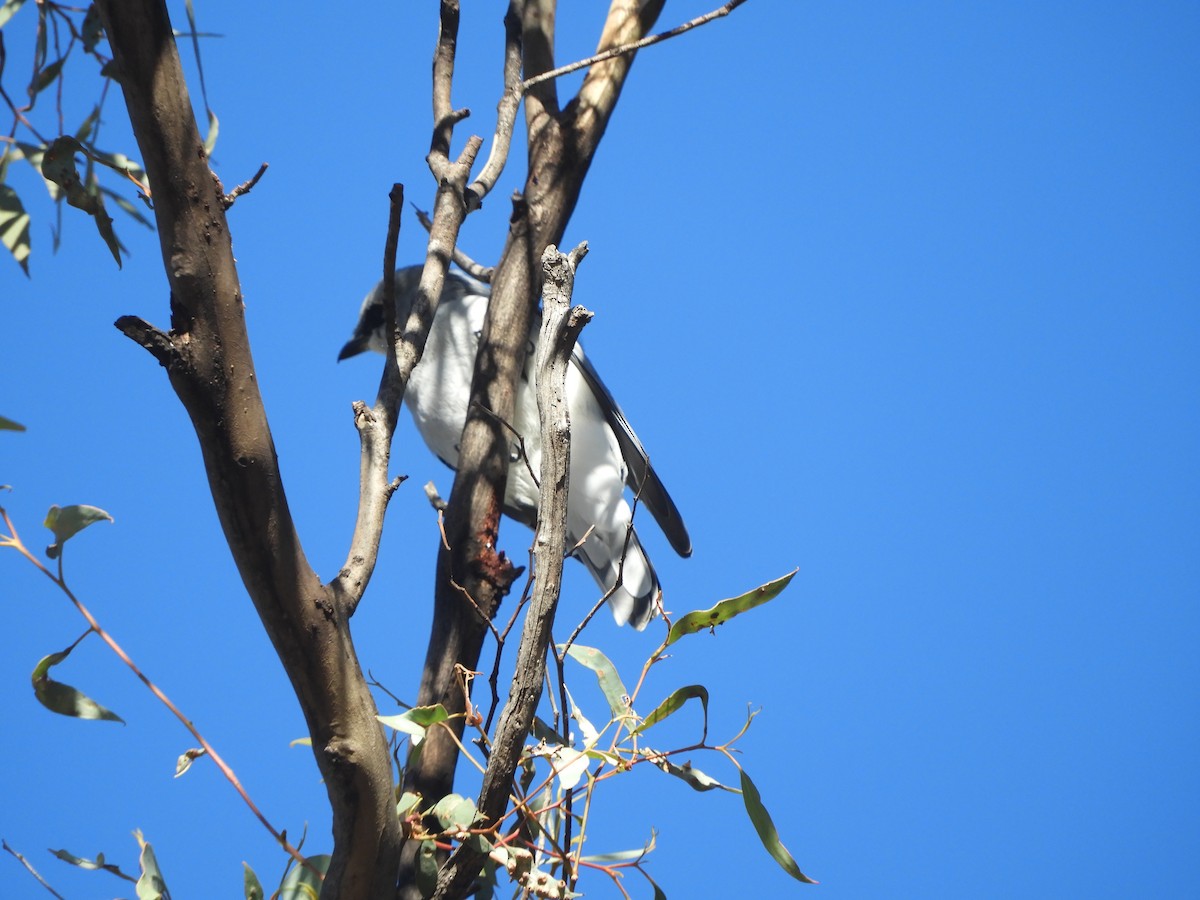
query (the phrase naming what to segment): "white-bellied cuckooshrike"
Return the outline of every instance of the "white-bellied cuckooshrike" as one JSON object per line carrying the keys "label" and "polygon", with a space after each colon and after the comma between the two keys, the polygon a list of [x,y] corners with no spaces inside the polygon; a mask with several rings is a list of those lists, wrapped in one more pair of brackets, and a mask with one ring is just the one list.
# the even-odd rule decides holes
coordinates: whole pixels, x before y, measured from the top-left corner
{"label": "white-bellied cuckooshrike", "polygon": [[[631,525],[632,513],[623,491],[628,484],[655,518],[674,549],[684,558],[692,553],[690,539],[679,512],[649,463],[647,454],[600,377],[577,344],[568,370],[566,389],[572,435],[567,520],[568,546],[584,541],[575,552],[603,591],[608,592],[621,574],[621,584],[608,599],[616,622],[642,630],[655,614],[660,582]],[[449,272],[422,359],[413,371],[404,399],[426,444],[447,466],[456,467],[469,398],[474,363],[490,293],[488,285],[456,272]],[[529,349],[516,396],[513,429],[524,441],[513,439],[504,502],[504,513],[532,528],[535,524],[539,492],[531,472],[540,474],[541,442],[534,379],[534,351],[542,319],[538,312],[531,327]],[[369,350],[386,353],[386,323],[382,281],[365,298],[352,337],[339,352],[339,361]],[[421,266],[398,269],[395,276],[396,320],[404,324],[416,296]],[[520,459],[522,443],[528,464]]]}

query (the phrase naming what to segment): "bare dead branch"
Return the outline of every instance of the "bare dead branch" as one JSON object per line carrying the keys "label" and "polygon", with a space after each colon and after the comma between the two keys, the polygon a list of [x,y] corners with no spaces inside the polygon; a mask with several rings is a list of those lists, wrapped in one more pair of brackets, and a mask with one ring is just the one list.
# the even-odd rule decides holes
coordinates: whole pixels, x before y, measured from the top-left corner
{"label": "bare dead branch", "polygon": [[511,2],[503,22],[505,26],[504,89],[497,107],[497,124],[494,138],[489,156],[480,174],[470,188],[479,203],[492,190],[507,161],[517,112],[523,92],[520,88],[522,57],[522,33],[520,16]]}
{"label": "bare dead branch", "polygon": [[[485,266],[475,261],[456,244],[452,253],[453,262],[473,277],[485,283],[490,284],[495,267]],[[414,205],[413,208],[421,224],[427,232],[432,231],[432,221],[427,213]]]}
{"label": "bare dead branch", "polygon": [[20,862],[27,871],[51,894],[59,900],[65,900],[65,898],[50,886],[45,880],[27,860],[23,855],[8,845],[6,841],[0,841],[3,850],[9,853]]}
{"label": "bare dead branch", "polygon": [[[536,380],[543,451],[538,519],[535,540],[535,591],[526,616],[508,700],[499,720],[477,806],[488,822],[498,821],[507,806],[512,780],[541,692],[555,611],[559,597],[566,539],[567,496],[569,487],[570,432],[565,393],[566,375],[571,354],[581,330],[593,314],[581,307],[570,308],[575,263],[586,253],[586,245],[580,245],[568,256],[549,246],[542,257],[544,283],[542,328],[537,347]],[[477,871],[483,856],[463,843],[440,873],[435,898],[457,897]]]}
{"label": "bare dead branch", "polygon": [[249,180],[235,187],[235,188],[223,197],[223,204],[227,210],[234,204],[238,197],[249,193],[267,171],[269,164],[264,162],[253,177]]}
{"label": "bare dead branch", "polygon": [[616,57],[633,53],[640,49],[672,38],[719,18],[726,16],[747,0],[731,0],[721,7],[693,19],[667,31],[649,36],[614,47],[589,57],[554,69],[526,79],[520,83],[519,88],[522,93],[539,84]]}
{"label": "bare dead branch", "polygon": [[355,426],[360,438],[360,465],[359,500],[355,526],[346,562],[330,586],[348,616],[352,616],[362,598],[376,564],[386,508],[402,479],[388,480],[388,473],[391,444],[398,416],[398,400],[394,407],[382,396],[391,392],[398,377],[395,353],[395,272],[397,248],[403,205],[403,184],[394,184],[389,196],[389,221],[383,258],[383,288],[387,334],[394,336],[388,348],[385,371],[374,411],[361,401],[352,403]]}
{"label": "bare dead branch", "polygon": [[470,113],[466,111],[454,112],[451,97],[460,13],[458,0],[442,0],[440,5],[439,31],[433,63],[433,115],[435,124],[430,153],[431,160],[430,164],[436,177],[438,164],[448,161],[454,124]]}
{"label": "bare dead branch", "polygon": [[179,354],[169,337],[163,332],[139,317],[133,316],[123,316],[118,318],[114,324],[121,332],[148,351],[162,366],[169,367],[180,360]]}

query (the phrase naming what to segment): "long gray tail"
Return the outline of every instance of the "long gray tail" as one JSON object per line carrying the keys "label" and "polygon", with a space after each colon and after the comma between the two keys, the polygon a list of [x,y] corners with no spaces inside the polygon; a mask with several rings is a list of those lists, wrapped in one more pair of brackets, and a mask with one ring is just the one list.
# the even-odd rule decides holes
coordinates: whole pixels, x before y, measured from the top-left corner
{"label": "long gray tail", "polygon": [[642,631],[656,614],[656,599],[660,591],[659,580],[635,532],[631,532],[627,552],[625,545],[625,534],[623,529],[617,534],[603,536],[594,531],[575,554],[586,566],[602,591],[607,592],[621,577],[621,585],[611,595],[608,602],[618,625],[630,624],[637,630]]}

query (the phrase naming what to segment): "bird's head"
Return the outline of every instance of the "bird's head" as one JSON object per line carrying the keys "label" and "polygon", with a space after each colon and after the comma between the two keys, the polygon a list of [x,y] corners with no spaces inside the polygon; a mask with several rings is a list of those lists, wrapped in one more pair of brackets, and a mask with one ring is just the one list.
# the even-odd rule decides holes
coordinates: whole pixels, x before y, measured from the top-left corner
{"label": "bird's head", "polygon": [[[341,349],[338,356],[338,362],[367,351],[387,353],[386,318],[383,300],[383,283],[381,280],[364,299],[360,310],[359,317],[350,340]],[[422,270],[422,266],[409,266],[397,270],[395,274],[395,292],[398,322],[402,324],[409,314],[416,295]]]}

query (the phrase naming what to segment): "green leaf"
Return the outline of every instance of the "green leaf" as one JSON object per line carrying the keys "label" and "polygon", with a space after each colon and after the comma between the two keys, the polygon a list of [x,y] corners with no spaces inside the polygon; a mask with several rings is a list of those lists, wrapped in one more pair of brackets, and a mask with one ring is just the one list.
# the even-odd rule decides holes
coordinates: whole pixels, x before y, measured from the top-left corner
{"label": "green leaf", "polygon": [[418,810],[422,799],[421,795],[414,792],[404,791],[397,803],[397,817],[402,821]]}
{"label": "green leaf", "polygon": [[84,51],[91,54],[104,36],[103,28],[95,2],[89,6],[81,27],[81,33]]}
{"label": "green leaf", "polygon": [[8,0],[0,6],[0,27],[3,27],[7,22],[19,9],[24,4],[25,0]]}
{"label": "green leaf", "polygon": [[137,882],[135,878],[121,871],[117,865],[105,863],[104,853],[98,853],[94,861],[78,857],[65,850],[49,850],[58,859],[86,870],[99,870],[106,871],[130,882]]}
{"label": "green leaf", "polygon": [[133,832],[141,848],[140,863],[141,874],[136,883],[136,890],[139,900],[169,900],[170,895],[160,871],[151,845],[143,839],[141,830]]}
{"label": "green leaf", "polygon": [[417,886],[423,898],[432,897],[436,888],[438,872],[440,867],[435,842],[431,840],[423,840],[419,847],[416,877]]}
{"label": "green leaf", "polygon": [[575,644],[567,650],[568,655],[595,673],[598,679],[599,685],[609,705],[613,718],[620,718],[626,715],[628,711],[627,701],[628,693],[611,661],[598,649]]}
{"label": "green leaf", "polygon": [[757,788],[744,770],[740,770],[741,787],[743,799],[747,812],[764,846],[768,852],[784,870],[794,878],[805,883],[814,884],[818,883],[802,873],[794,859],[781,842],[774,824],[768,812],[763,805]]}
{"label": "green leaf", "polygon": [[331,857],[323,854],[307,857],[308,866],[299,865],[291,869],[281,885],[278,894],[279,900],[318,900],[323,880],[308,867],[310,866],[320,872],[322,876],[327,871]]}
{"label": "green leaf", "polygon": [[431,725],[449,720],[449,714],[442,704],[431,706],[415,707],[395,716],[376,716],[378,721],[388,727],[409,735],[414,746],[419,744],[424,738],[427,730]]}
{"label": "green leaf", "polygon": [[686,762],[682,765],[675,765],[666,757],[657,757],[652,750],[643,752],[652,763],[663,771],[682,780],[696,791],[705,792],[718,789],[736,793],[737,789],[724,785]]}
{"label": "green leaf", "polygon": [[[83,142],[87,140],[90,136],[95,125],[99,119],[100,111],[99,105],[96,105],[77,130],[74,136],[78,141]],[[89,9],[94,9],[94,6]]]}
{"label": "green leaf", "polygon": [[194,760],[207,754],[207,751],[202,748],[192,748],[187,750],[177,758],[175,777],[179,778],[190,769]]}
{"label": "green leaf", "polygon": [[709,696],[706,688],[702,685],[690,685],[678,689],[671,694],[634,729],[632,734],[640,734],[677,711],[690,699],[699,699],[703,708],[704,718],[702,744],[707,733],[707,708]]}
{"label": "green leaf", "polygon": [[215,113],[211,109],[207,109],[207,113],[209,129],[204,142],[204,148],[207,155],[211,156],[217,142],[219,131],[219,121]]}
{"label": "green leaf", "polygon": [[27,276],[29,275],[28,260],[31,250],[30,224],[31,220],[15,190],[9,184],[0,184],[0,241],[22,268]]}
{"label": "green leaf", "polygon": [[112,220],[105,210],[103,199],[93,179],[85,186],[80,177],[75,158],[76,153],[88,153],[75,137],[61,135],[52,142],[42,158],[41,165],[42,176],[60,187],[69,205],[80,209],[93,217],[100,235],[108,246],[117,263],[121,267],[120,245],[112,228]]}
{"label": "green leaf", "polygon": [[667,647],[687,635],[711,629],[753,608],[769,601],[778,595],[790,582],[798,570],[793,570],[791,573],[739,596],[721,601],[709,609],[690,612],[672,624],[666,643]]}
{"label": "green leaf", "polygon": [[458,794],[449,794],[441,799],[430,812],[436,819],[443,830],[449,832],[458,832],[465,831],[473,826],[483,816],[477,810],[473,801]]}
{"label": "green leaf", "polygon": [[56,541],[47,548],[47,555],[52,559],[56,559],[61,552],[64,543],[85,528],[96,522],[106,520],[112,523],[113,517],[103,510],[89,505],[73,505],[61,508],[56,505],[51,507],[43,524],[54,533]]}
{"label": "green leaf", "polygon": [[0,417],[0,430],[8,430],[20,432],[26,431],[25,426],[1,416]]}
{"label": "green leaf", "polygon": [[651,836],[645,845],[641,848],[596,855],[587,855],[582,858],[585,862],[606,864],[610,863],[636,861],[642,859],[654,850],[656,846],[657,831],[652,828]]}
{"label": "green leaf", "polygon": [[259,880],[254,872],[248,864],[243,861],[244,871],[244,894],[245,900],[263,900],[265,893]]}
{"label": "green leaf", "polygon": [[27,89],[28,95],[32,101],[38,94],[50,86],[59,76],[66,61],[66,57],[64,56],[44,67],[37,73]]}
{"label": "green leaf", "polygon": [[[50,669],[65,660],[80,641],[78,641],[63,651],[51,654],[40,660],[30,676],[36,698],[49,710],[64,715],[83,719],[116,721],[124,723],[122,718],[74,688],[51,679],[48,675]],[[90,631],[84,634],[85,638]]]}

